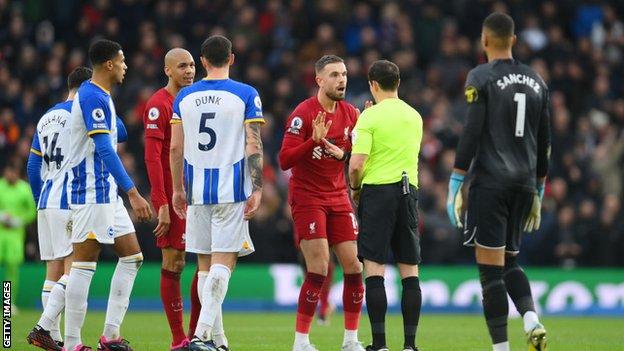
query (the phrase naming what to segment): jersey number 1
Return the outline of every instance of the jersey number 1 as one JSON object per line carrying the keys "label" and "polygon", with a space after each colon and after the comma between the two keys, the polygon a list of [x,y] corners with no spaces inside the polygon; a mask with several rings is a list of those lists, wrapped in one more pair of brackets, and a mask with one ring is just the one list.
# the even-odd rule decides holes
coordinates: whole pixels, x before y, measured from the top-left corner
{"label": "jersey number 1", "polygon": [[523,137],[524,135],[525,124],[526,102],[526,93],[515,93],[514,97],[514,101],[518,103],[517,106],[516,116],[515,135],[517,137]]}
{"label": "jersey number 1", "polygon": [[215,119],[215,115],[214,111],[209,113],[202,113],[200,120],[199,129],[199,133],[206,133],[209,135],[210,139],[207,144],[203,144],[198,142],[198,146],[199,150],[204,151],[208,151],[214,148],[216,142],[217,136],[215,131],[211,128],[206,125],[209,119]]}

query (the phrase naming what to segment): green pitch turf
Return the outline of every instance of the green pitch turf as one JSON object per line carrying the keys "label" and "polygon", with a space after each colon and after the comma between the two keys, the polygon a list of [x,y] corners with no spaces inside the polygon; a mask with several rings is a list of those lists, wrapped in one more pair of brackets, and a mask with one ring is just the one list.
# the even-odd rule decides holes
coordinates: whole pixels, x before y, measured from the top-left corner
{"label": "green pitch turf", "polygon": [[[606,351],[624,350],[624,319],[608,318],[574,318],[550,317],[543,320],[548,329],[549,351],[595,350]],[[291,351],[295,313],[226,313],[224,322],[231,348],[236,351],[275,350]],[[485,324],[481,316],[451,315],[430,315],[426,314],[421,317],[417,340],[420,351],[452,351],[491,350]],[[169,351],[170,334],[164,313],[129,312],[122,328],[123,336],[130,341],[135,351]],[[342,315],[333,315],[330,326],[312,325],[311,340],[319,350],[340,350],[342,338]],[[36,350],[25,341],[27,333],[39,318],[39,311],[22,311],[19,315],[12,318],[12,349],[21,351]],[[94,346],[101,332],[105,314],[101,312],[93,312],[88,314],[83,332],[83,340],[90,346]],[[387,320],[387,339],[391,350],[402,350],[402,327],[400,315],[390,315]],[[510,321],[509,332],[512,350],[526,350],[520,319]],[[370,330],[366,314],[361,321],[360,338],[363,342],[370,343]]]}

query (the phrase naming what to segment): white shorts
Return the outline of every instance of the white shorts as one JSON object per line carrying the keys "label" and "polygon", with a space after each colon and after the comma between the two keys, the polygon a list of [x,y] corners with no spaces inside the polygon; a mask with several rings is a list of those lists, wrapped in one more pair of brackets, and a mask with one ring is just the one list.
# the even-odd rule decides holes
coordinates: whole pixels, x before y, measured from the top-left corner
{"label": "white shorts", "polygon": [[135,233],[135,228],[125,207],[122,199],[118,197],[116,202],[108,204],[98,204],[72,205],[72,216],[73,222],[71,243],[78,243],[83,242],[88,239],[94,239],[103,244],[113,244],[115,238],[131,233]]}
{"label": "white shorts", "polygon": [[38,227],[38,233],[40,256],[42,261],[58,260],[70,255],[73,251],[71,240],[71,236],[72,226],[71,221],[72,211],[63,209],[42,209],[37,211]]}
{"label": "white shorts", "polygon": [[196,205],[188,206],[186,225],[186,251],[199,254],[210,254],[214,252],[219,252],[223,253],[232,252],[237,252],[239,257],[249,255],[255,251],[254,247],[249,234],[248,221],[243,219],[245,202],[205,205]]}

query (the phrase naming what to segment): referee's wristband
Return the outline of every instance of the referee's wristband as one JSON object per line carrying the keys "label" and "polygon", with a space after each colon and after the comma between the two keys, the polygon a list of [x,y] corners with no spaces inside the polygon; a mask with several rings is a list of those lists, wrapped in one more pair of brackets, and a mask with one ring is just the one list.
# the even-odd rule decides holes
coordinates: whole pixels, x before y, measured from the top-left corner
{"label": "referee's wristband", "polygon": [[350,189],[355,191],[360,190],[361,190],[361,184],[360,187],[356,188],[352,187],[350,183],[348,184],[350,185],[348,185]]}
{"label": "referee's wristband", "polygon": [[337,160],[341,161],[345,161],[350,157],[351,153],[351,152],[344,151],[343,153],[343,157],[340,159]]}

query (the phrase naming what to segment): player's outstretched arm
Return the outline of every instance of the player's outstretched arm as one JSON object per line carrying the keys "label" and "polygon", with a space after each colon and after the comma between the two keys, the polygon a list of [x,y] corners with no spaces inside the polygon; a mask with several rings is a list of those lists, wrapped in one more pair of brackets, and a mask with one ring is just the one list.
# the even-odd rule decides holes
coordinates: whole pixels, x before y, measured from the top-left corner
{"label": "player's outstretched arm", "polygon": [[186,218],[186,208],[187,206],[186,195],[183,183],[183,170],[184,148],[184,142],[183,125],[175,120],[172,120],[171,129],[170,156],[170,164],[172,176],[172,182],[173,190],[172,203],[175,213],[182,219]]}
{"label": "player's outstretched arm", "polygon": [[244,219],[249,220],[254,216],[261,202],[263,182],[263,145],[260,131],[261,127],[261,123],[253,122],[245,123],[246,144],[245,151],[252,182],[252,193],[248,199],[244,211]]}
{"label": "player's outstretched arm", "polygon": [[139,193],[131,179],[127,173],[119,157],[113,148],[108,133],[96,133],[91,135],[91,137],[94,141],[96,150],[102,159],[107,169],[113,176],[116,182],[122,190],[128,194],[130,203],[138,218],[143,221],[151,219],[151,210],[149,205],[147,202]]}

